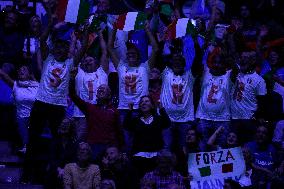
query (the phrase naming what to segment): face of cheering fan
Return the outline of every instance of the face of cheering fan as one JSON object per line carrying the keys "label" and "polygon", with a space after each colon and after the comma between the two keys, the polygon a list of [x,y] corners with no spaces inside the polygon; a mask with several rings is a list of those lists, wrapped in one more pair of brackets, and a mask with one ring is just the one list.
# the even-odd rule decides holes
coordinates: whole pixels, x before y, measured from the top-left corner
{"label": "face of cheering fan", "polygon": [[238,138],[236,134],[237,133],[231,132],[230,132],[227,137],[227,144],[230,146],[236,146],[238,143]]}
{"label": "face of cheering fan", "polygon": [[139,105],[139,109],[140,109],[142,113],[149,112],[153,109],[154,105],[152,103],[151,99],[147,96],[143,97],[140,99]]}
{"label": "face of cheering fan", "polygon": [[129,48],[127,51],[127,55],[126,53],[127,57],[128,65],[131,67],[135,67],[139,66],[139,53],[137,49],[133,48]]}
{"label": "face of cheering fan", "polygon": [[196,131],[191,129],[189,129],[186,134],[186,143],[189,144],[193,144],[197,142],[197,138]]}
{"label": "face of cheering fan", "polygon": [[81,64],[81,69],[86,72],[88,73],[92,73],[96,71],[98,69],[99,65],[99,64],[98,60],[90,56],[88,56],[85,58],[84,59]]}
{"label": "face of cheering fan", "polygon": [[110,88],[106,85],[100,85],[97,90],[97,94],[96,96],[98,100],[109,100],[111,97],[111,92]]}
{"label": "face of cheering fan", "polygon": [[21,81],[25,81],[29,80],[30,76],[30,74],[29,70],[27,66],[21,66],[18,71],[18,79]]}

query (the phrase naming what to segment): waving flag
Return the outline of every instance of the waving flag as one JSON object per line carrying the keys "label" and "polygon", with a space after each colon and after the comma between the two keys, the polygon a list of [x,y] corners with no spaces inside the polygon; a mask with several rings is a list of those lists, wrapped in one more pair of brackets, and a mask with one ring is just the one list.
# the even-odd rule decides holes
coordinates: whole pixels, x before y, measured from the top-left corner
{"label": "waving flag", "polygon": [[187,34],[195,34],[196,32],[195,28],[194,27],[189,18],[181,18],[171,23],[167,28],[164,34],[164,40],[171,40],[177,38],[179,38],[185,36]]}
{"label": "waving flag", "polygon": [[119,16],[117,19],[117,20],[114,25],[116,29],[126,31],[139,30],[144,29],[145,22],[147,19],[147,17],[145,13],[141,12],[128,12],[128,13],[120,15]]}
{"label": "waving flag", "polygon": [[71,23],[83,23],[86,18],[88,18],[90,12],[91,6],[91,5],[90,1],[86,0],[59,0],[58,4],[57,13],[59,20],[59,21],[63,21]]}

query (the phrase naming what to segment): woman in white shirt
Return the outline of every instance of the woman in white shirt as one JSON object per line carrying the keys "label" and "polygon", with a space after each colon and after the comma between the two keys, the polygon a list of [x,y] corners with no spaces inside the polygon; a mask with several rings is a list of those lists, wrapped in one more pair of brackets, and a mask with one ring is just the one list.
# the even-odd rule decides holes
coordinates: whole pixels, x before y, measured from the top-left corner
{"label": "woman in white shirt", "polygon": [[19,80],[14,81],[10,76],[0,69],[0,75],[3,80],[13,89],[13,96],[15,103],[17,112],[16,114],[19,132],[20,135],[22,140],[23,148],[19,151],[25,153],[26,149],[26,145],[28,141],[28,134],[29,120],[31,109],[35,100],[35,95],[36,95],[39,84],[36,80],[35,82],[33,75],[27,66],[24,65],[19,68],[17,73],[18,79]]}

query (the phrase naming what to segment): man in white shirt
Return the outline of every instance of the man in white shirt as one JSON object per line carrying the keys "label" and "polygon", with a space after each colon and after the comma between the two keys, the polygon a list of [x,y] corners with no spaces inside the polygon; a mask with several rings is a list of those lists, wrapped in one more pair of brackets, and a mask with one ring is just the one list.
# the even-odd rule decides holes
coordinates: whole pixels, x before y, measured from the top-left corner
{"label": "man in white shirt", "polygon": [[229,132],[230,128],[230,120],[231,116],[230,107],[230,91],[232,83],[230,78],[232,77],[231,70],[227,71],[228,66],[229,68],[228,56],[225,52],[225,50],[217,47],[209,56],[208,66],[209,67],[205,66],[202,80],[201,88],[201,92],[200,99],[196,114],[196,117],[200,119],[198,126],[198,130],[202,135],[202,141],[206,144],[210,136],[218,127],[223,126],[224,130],[221,135],[217,136],[217,144],[222,146],[226,141],[226,137]]}
{"label": "man in white shirt", "polygon": [[266,88],[266,84],[263,78],[255,72],[256,58],[256,52],[244,52],[241,54],[240,67],[240,71],[236,78],[232,92],[231,99],[232,126],[232,128],[236,130],[242,143],[248,142],[252,140],[256,129],[255,118],[260,116],[261,109],[262,105],[260,99],[264,97],[267,92]]}
{"label": "man in white shirt", "polygon": [[[165,68],[162,74],[162,86],[161,95],[160,99],[162,104],[169,116],[172,122],[172,127],[170,128],[174,131],[175,129],[178,133],[178,140],[180,149],[185,145],[185,138],[187,129],[192,126],[195,118],[194,114],[193,91],[193,87],[195,79],[198,74],[202,73],[202,66],[201,62],[202,58],[202,53],[197,40],[195,37],[194,41],[194,45],[196,53],[192,66],[190,70],[186,70],[186,62],[184,57],[179,54],[173,52],[172,57],[171,65]],[[173,137],[166,135],[167,139],[168,145],[173,145],[169,141]]]}
{"label": "man in white shirt", "polygon": [[[128,105],[133,102],[133,109],[137,111],[140,98],[148,94],[149,76],[150,70],[155,60],[156,53],[158,49],[158,46],[152,33],[149,28],[148,22],[145,27],[145,30],[150,42],[152,49],[152,53],[148,61],[144,62],[145,63],[140,63],[140,53],[137,47],[133,43],[127,42],[126,44],[127,48],[126,57],[126,62],[115,54],[114,43],[116,32],[116,30],[113,30],[110,35],[109,40],[108,47],[111,58],[114,65],[117,70],[119,79],[119,103],[118,108],[120,111],[120,120],[122,124],[129,108]],[[129,150],[131,141],[129,134],[125,130],[125,139],[128,150]]]}
{"label": "man in white shirt", "polygon": [[[92,104],[97,104],[97,100],[96,95],[98,87],[103,84],[108,85],[108,68],[109,64],[107,57],[107,51],[105,42],[103,37],[102,32],[99,32],[100,45],[102,52],[100,59],[95,58],[90,56],[86,56],[81,63],[80,67],[78,68],[78,72],[75,79],[76,80],[75,85],[77,95],[83,100]],[[85,116],[79,109],[76,105],[74,108],[74,114],[73,114],[75,126],[76,137],[78,141],[86,141],[87,126]]]}

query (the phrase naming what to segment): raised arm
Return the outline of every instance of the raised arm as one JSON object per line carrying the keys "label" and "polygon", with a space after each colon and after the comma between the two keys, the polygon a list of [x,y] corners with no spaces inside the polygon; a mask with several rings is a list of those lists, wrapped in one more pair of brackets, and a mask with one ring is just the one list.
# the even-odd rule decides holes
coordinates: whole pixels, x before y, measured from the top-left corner
{"label": "raised arm", "polygon": [[1,69],[0,70],[0,77],[1,77],[3,81],[9,85],[9,87],[13,88],[14,84],[14,80],[6,73]]}
{"label": "raised arm", "polygon": [[115,51],[114,50],[114,42],[117,30],[111,30],[108,42],[108,51],[112,61],[115,67],[116,68],[117,68],[120,60]]}
{"label": "raised arm", "polygon": [[107,73],[109,72],[109,61],[107,57],[107,48],[106,43],[103,36],[102,30],[100,30],[99,33],[99,38],[101,50],[102,52],[100,60],[100,63],[104,71]]}
{"label": "raised arm", "polygon": [[150,26],[148,20],[145,25],[145,30],[149,40],[152,47],[152,51],[149,59],[148,62],[150,68],[153,68],[156,60],[156,55],[158,51],[159,50],[158,45],[155,38],[150,29]]}
{"label": "raised arm", "polygon": [[77,38],[74,32],[72,34],[72,40],[70,45],[69,56],[71,59],[73,56],[74,60],[74,66],[77,66],[85,54],[88,48],[88,43],[89,37],[88,32],[88,28],[87,24],[84,28],[83,32],[82,41],[82,45],[80,49],[75,53],[76,46],[77,42]]}
{"label": "raised arm", "polygon": [[223,132],[224,129],[221,125],[211,136],[208,140],[207,143],[208,146],[215,147],[215,143],[216,139],[218,136],[219,135]]}

